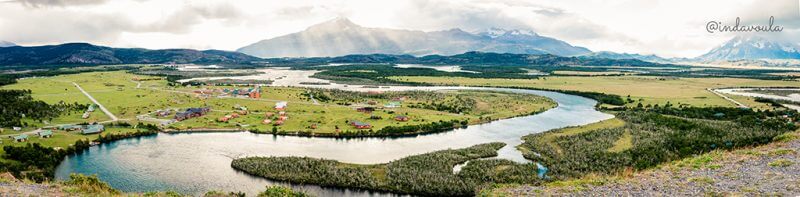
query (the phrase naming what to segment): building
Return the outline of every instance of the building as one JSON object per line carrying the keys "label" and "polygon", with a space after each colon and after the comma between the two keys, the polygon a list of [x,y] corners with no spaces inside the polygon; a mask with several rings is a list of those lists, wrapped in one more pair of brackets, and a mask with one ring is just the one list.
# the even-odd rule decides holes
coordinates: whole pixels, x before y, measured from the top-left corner
{"label": "building", "polygon": [[280,101],[282,102],[277,102],[275,105],[275,110],[281,110],[281,111],[286,109],[288,104],[286,101]]}
{"label": "building", "polygon": [[278,126],[283,124],[285,122],[281,120],[276,120],[278,121],[274,121],[273,124],[273,125]]}
{"label": "building", "polygon": [[12,130],[17,131],[21,131],[22,128],[20,127],[12,127]]}
{"label": "building", "polygon": [[371,113],[376,110],[375,109],[374,107],[359,107],[361,108],[357,108],[356,111],[361,112],[367,113]]}
{"label": "building", "polygon": [[351,121],[351,125],[358,129],[369,129],[373,127],[368,123],[357,121]]}
{"label": "building", "polygon": [[205,115],[206,113],[210,111],[210,107],[205,107],[201,108],[188,108],[186,111],[177,113],[176,114],[174,119],[178,121],[180,121],[195,117],[197,117]]}
{"label": "building", "polygon": [[262,124],[269,124],[273,121],[269,119],[268,119],[264,119],[262,122]]}
{"label": "building", "polygon": [[48,138],[52,137],[53,133],[52,130],[43,130],[39,132],[38,131],[38,135],[42,138]]}
{"label": "building", "polygon": [[86,125],[85,129],[83,129],[81,133],[85,135],[94,134],[100,133],[104,131],[104,125],[98,124],[94,124],[96,125]]}
{"label": "building", "polygon": [[270,118],[274,116],[276,114],[272,112],[266,112],[265,115],[266,118]]}
{"label": "building", "polygon": [[397,116],[394,119],[397,121],[405,122],[410,120],[411,119],[407,116],[401,115]]}
{"label": "building", "polygon": [[14,139],[17,142],[23,142],[28,140],[28,135],[24,134],[20,134],[22,135],[15,136]]}
{"label": "building", "polygon": [[73,131],[82,130],[83,128],[82,126],[78,125],[61,125],[57,127],[59,128],[57,129],[67,131]]}
{"label": "building", "polygon": [[159,117],[165,117],[171,114],[171,110],[167,109],[165,110],[158,110],[156,111],[156,115]]}
{"label": "building", "polygon": [[392,101],[394,102],[390,102],[384,105],[385,108],[396,108],[401,107],[401,103],[396,101]]}

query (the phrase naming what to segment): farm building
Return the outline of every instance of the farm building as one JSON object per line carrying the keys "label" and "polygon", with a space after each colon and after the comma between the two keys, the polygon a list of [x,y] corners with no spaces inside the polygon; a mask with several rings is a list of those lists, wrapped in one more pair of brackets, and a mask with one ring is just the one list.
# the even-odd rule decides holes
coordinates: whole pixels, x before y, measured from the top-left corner
{"label": "farm building", "polygon": [[285,110],[287,107],[288,103],[285,101],[280,101],[282,102],[277,102],[275,105],[275,110]]}
{"label": "farm building", "polygon": [[174,119],[178,121],[180,121],[195,117],[197,117],[205,115],[211,109],[208,107],[204,107],[202,108],[188,108],[186,111],[177,113],[176,114]]}
{"label": "farm building", "polygon": [[61,125],[57,127],[59,130],[70,131],[82,130],[83,128],[82,126],[78,125]]}
{"label": "farm building", "polygon": [[171,114],[171,110],[167,109],[168,110],[158,110],[156,111],[156,115],[160,117],[165,117]]}
{"label": "farm building", "polygon": [[411,119],[407,116],[401,115],[397,116],[396,115],[395,120],[398,121],[405,122]]}
{"label": "farm building", "polygon": [[357,121],[351,121],[351,125],[358,129],[368,129],[373,127],[368,123]]}
{"label": "farm building", "polygon": [[356,111],[361,112],[367,113],[371,113],[376,110],[375,109],[374,107],[359,107],[361,108],[357,108]]}
{"label": "farm building", "polygon": [[52,130],[43,130],[39,132],[38,131],[38,135],[42,138],[49,138],[53,136],[53,134]]}
{"label": "farm building", "polygon": [[83,129],[81,133],[85,135],[92,134],[100,133],[104,131],[104,125],[98,124],[94,125],[88,125]]}
{"label": "farm building", "polygon": [[28,135],[24,134],[20,134],[22,135],[15,136],[14,139],[17,142],[23,142],[28,140]]}
{"label": "farm building", "polygon": [[396,101],[392,101],[394,102],[390,102],[384,105],[385,108],[396,108],[401,107],[401,103]]}

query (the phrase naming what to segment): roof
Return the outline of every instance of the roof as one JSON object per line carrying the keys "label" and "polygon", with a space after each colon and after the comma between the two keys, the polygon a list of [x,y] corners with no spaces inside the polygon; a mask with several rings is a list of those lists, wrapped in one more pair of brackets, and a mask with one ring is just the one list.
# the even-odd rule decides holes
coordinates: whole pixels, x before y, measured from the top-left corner
{"label": "roof", "polygon": [[82,128],[81,126],[77,125],[60,125],[59,128],[62,129],[78,129]]}
{"label": "roof", "polygon": [[356,126],[369,126],[369,123],[362,122],[358,121],[356,121],[352,123]]}
{"label": "roof", "polygon": [[285,101],[280,101],[282,102],[278,102],[275,104],[275,108],[284,108],[286,107],[288,103]]}
{"label": "roof", "polygon": [[14,137],[15,140],[26,139],[28,138],[28,135],[24,134],[19,135]]}
{"label": "roof", "polygon": [[82,132],[82,134],[90,134],[99,133],[103,131],[104,129],[104,125],[87,125],[85,129]]}
{"label": "roof", "polygon": [[43,130],[40,132],[39,133],[40,136],[44,136],[53,135],[53,134],[52,130]]}

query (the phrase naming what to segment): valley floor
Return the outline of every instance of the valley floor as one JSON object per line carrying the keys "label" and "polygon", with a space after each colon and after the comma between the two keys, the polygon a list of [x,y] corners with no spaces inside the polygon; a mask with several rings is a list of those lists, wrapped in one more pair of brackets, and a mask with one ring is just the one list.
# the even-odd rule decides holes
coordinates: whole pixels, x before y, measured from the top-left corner
{"label": "valley floor", "polygon": [[777,142],[753,148],[746,148],[733,151],[716,151],[670,163],[654,169],[641,172],[610,177],[602,176],[588,176],[577,180],[553,182],[543,186],[511,185],[500,185],[481,194],[488,196],[536,196],[540,195],[555,196],[704,196],[776,195],[781,196],[793,196],[800,195],[800,160],[798,153],[800,146],[800,133],[794,132],[780,136]]}

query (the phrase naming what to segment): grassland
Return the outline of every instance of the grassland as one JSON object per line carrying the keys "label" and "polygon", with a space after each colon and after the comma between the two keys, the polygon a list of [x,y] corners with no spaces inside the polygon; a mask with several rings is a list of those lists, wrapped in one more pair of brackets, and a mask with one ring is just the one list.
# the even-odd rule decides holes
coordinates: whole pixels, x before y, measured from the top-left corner
{"label": "grassland", "polygon": [[[684,104],[694,106],[722,106],[735,107],[735,105],[706,90],[708,88],[737,87],[743,86],[758,87],[783,86],[800,86],[800,82],[794,81],[765,80],[732,78],[684,78],[640,76],[596,76],[592,77],[566,76],[545,77],[538,79],[500,79],[478,78],[402,76],[404,77],[391,77],[391,79],[407,82],[419,82],[443,85],[488,86],[523,87],[585,91],[592,92],[599,92],[619,95],[625,97],[629,95],[635,102],[628,105],[636,105],[640,102],[645,105],[665,104],[670,101],[673,105]],[[733,96],[734,99],[751,104],[758,108],[771,108],[765,104],[756,103]]]}
{"label": "grassland", "polygon": [[[380,109],[390,99],[370,99],[376,104],[355,103],[351,106],[342,105],[332,101],[315,103],[304,95],[309,89],[278,87],[262,87],[262,98],[256,99],[237,97],[200,96],[192,91],[203,89],[222,89],[247,88],[247,86],[209,86],[179,87],[169,86],[167,80],[134,81],[133,78],[149,78],[144,76],[127,73],[123,71],[95,72],[45,77],[20,79],[18,83],[1,87],[3,89],[30,89],[34,99],[39,99],[49,103],[66,102],[70,103],[91,104],[90,100],[79,91],[72,83],[77,83],[121,120],[135,124],[138,120],[137,116],[144,115],[155,117],[154,112],[163,109],[182,109],[193,107],[209,106],[213,110],[204,116],[170,124],[167,128],[176,130],[199,129],[227,129],[273,131],[273,125],[262,124],[266,112],[276,112],[273,108],[276,102],[286,101],[290,104],[286,111],[288,118],[283,125],[274,128],[282,133],[300,132],[323,133],[334,133],[337,127],[343,132],[354,132],[358,130],[349,125],[349,121],[360,121],[370,123],[374,131],[389,126],[417,125],[435,122],[456,120],[476,123],[486,120],[500,119],[533,113],[554,107],[555,103],[543,97],[506,93],[465,91],[443,92],[444,99],[467,98],[475,101],[472,113],[459,113],[421,108],[408,107],[408,104],[423,103],[427,101],[408,99],[400,108]],[[75,113],[56,118],[48,122],[28,122],[31,126],[23,130],[29,131],[39,127],[88,122],[99,122],[111,120],[98,109],[87,119],[81,119],[81,113]],[[245,106],[250,113],[226,122],[219,122],[219,118],[237,111],[236,106]],[[371,106],[379,109],[372,113],[362,113],[355,110],[356,106]],[[411,118],[405,122],[393,120],[396,115],[405,115]],[[312,124],[318,128],[312,129]],[[160,118],[167,119],[173,116]]]}

